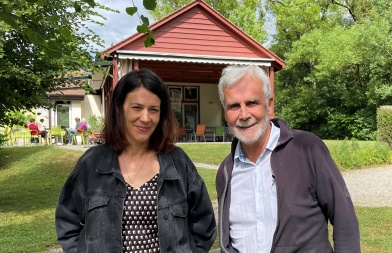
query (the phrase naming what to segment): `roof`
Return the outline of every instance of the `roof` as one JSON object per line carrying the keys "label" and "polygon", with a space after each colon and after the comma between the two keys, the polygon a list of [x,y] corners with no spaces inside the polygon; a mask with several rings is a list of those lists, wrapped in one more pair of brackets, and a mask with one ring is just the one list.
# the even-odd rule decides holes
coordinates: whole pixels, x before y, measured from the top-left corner
{"label": "roof", "polygon": [[[85,89],[75,82],[67,82],[60,86],[54,91],[50,92],[47,93],[48,97],[55,100],[65,100],[63,99],[72,100],[83,100],[85,95]],[[70,80],[73,81],[89,80],[91,76],[78,75],[76,76],[70,77]],[[80,72],[81,74],[85,74],[84,72]]]}
{"label": "roof", "polygon": [[163,19],[153,24],[148,28],[153,31],[155,38],[155,45],[147,48],[144,46],[145,34],[137,33],[121,41],[106,49],[105,53],[113,55],[117,55],[121,58],[160,61],[173,61],[195,63],[232,64],[254,64],[268,66],[272,66],[277,70],[282,69],[285,65],[284,61],[250,37],[248,35],[202,1],[194,1],[174,12]]}

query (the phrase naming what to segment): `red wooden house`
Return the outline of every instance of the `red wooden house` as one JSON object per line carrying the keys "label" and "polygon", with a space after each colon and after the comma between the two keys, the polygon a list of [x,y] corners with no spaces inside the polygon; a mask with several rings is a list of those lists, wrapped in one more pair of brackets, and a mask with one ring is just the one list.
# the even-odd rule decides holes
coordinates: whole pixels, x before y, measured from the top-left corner
{"label": "red wooden house", "polygon": [[102,96],[106,107],[109,103],[110,96],[119,79],[126,73],[133,69],[148,68],[157,73],[169,87],[177,119],[181,127],[195,129],[197,124],[204,124],[208,126],[220,126],[224,124],[224,119],[218,94],[217,86],[222,69],[228,65],[235,64],[254,64],[264,67],[269,74],[273,92],[274,84],[274,73],[284,67],[285,63],[278,57],[254,40],[201,0],[196,0],[150,26],[155,36],[155,45],[146,49],[144,45],[145,35],[138,33],[131,36],[105,50],[112,62],[109,71],[113,77],[93,78],[92,82],[99,83],[103,91]]}

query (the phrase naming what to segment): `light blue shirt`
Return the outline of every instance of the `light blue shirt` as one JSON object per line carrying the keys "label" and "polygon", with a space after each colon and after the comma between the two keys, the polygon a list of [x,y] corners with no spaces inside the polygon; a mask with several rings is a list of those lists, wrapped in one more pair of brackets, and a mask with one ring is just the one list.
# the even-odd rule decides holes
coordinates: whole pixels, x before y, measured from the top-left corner
{"label": "light blue shirt", "polygon": [[260,156],[255,163],[251,162],[245,155],[239,142],[235,150],[234,163],[231,184],[231,200],[229,217],[230,223],[230,235],[232,242],[232,246],[241,253],[265,253],[270,252],[272,246],[272,242],[277,223],[277,201],[275,179],[272,170],[270,162],[271,153],[277,145],[280,134],[280,129],[276,127],[271,123],[272,127],[267,145]]}

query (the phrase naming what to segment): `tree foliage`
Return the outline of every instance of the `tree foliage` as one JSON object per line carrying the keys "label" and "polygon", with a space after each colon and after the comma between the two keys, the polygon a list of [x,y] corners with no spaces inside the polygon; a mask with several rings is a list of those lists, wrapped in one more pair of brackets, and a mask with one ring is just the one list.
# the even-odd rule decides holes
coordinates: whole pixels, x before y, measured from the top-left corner
{"label": "tree foliage", "polygon": [[286,60],[287,68],[277,73],[276,85],[277,115],[286,119],[292,125],[297,128],[309,130],[318,134],[323,138],[338,139],[348,138],[367,139],[374,139],[376,135],[376,111],[379,106],[392,103],[392,86],[391,82],[392,68],[392,6],[389,1],[375,0],[343,1],[287,0],[283,1],[269,1],[269,6],[276,18],[276,34],[274,38],[274,44],[271,49]]}
{"label": "tree foliage", "polygon": [[[93,8],[111,9],[97,5],[91,0],[78,1],[66,0],[3,0],[0,4],[0,79],[2,94],[0,98],[0,125],[9,124],[17,124],[13,117],[8,117],[12,111],[28,110],[38,107],[50,108],[51,104],[48,99],[47,93],[69,82],[74,74],[80,75],[80,71],[90,71],[94,68],[91,54],[95,54],[93,44],[102,45],[102,41],[86,26],[87,21],[101,24],[92,18],[103,18]],[[85,83],[78,83],[81,87]]]}

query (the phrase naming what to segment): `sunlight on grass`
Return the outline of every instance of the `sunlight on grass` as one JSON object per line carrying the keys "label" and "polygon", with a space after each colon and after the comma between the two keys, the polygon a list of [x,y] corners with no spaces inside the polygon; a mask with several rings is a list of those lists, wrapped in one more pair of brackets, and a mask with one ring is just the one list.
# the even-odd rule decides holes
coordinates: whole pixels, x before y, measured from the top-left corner
{"label": "sunlight on grass", "polygon": [[371,253],[375,252],[380,253],[387,253],[392,252],[392,224],[391,220],[392,214],[392,207],[380,207],[376,208],[360,207],[356,207],[356,211],[358,218],[360,226],[361,236],[361,244],[363,253]]}
{"label": "sunlight on grass", "polygon": [[211,199],[212,200],[216,200],[217,198],[217,196],[215,184],[215,180],[217,171],[216,170],[201,168],[197,168],[198,171],[200,175],[203,179],[206,185],[207,189],[208,192]]}
{"label": "sunlight on grass", "polygon": [[188,154],[192,161],[197,162],[201,162],[209,164],[213,164],[217,165],[221,163],[224,158],[229,154],[230,150],[230,143],[198,144],[183,144],[179,143],[178,145]]}

